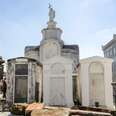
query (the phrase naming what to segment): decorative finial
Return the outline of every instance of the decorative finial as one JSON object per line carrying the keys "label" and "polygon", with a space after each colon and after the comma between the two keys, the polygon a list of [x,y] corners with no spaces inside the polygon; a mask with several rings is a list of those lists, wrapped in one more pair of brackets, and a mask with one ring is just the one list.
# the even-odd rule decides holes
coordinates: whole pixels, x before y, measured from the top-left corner
{"label": "decorative finial", "polygon": [[55,11],[52,7],[50,3],[49,6],[49,21],[53,21],[55,17]]}

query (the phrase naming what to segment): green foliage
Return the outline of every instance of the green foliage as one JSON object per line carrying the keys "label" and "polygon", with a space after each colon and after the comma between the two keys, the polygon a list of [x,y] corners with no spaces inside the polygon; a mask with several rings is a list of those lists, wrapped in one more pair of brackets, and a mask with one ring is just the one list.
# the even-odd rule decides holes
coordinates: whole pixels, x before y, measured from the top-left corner
{"label": "green foliage", "polygon": [[78,98],[75,98],[74,101],[74,105],[77,106],[81,106],[81,103]]}
{"label": "green foliage", "polygon": [[19,115],[25,115],[25,111],[26,107],[25,106],[17,105],[12,105],[11,109],[10,107],[10,111],[12,114]]}
{"label": "green foliage", "polygon": [[99,102],[96,101],[95,103],[95,107],[99,107]]}

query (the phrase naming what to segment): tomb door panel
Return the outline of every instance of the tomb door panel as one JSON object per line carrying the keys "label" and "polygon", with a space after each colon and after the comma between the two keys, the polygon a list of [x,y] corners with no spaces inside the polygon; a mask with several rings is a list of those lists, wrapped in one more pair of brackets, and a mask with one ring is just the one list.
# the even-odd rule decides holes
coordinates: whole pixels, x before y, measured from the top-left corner
{"label": "tomb door panel", "polygon": [[15,79],[15,101],[16,103],[20,103],[27,102],[27,96],[28,86],[27,82],[28,84],[27,80],[28,82],[27,76],[16,76]]}
{"label": "tomb door panel", "polygon": [[99,74],[97,75],[92,75],[91,82],[90,80],[91,85],[90,83],[91,86],[91,90],[90,88],[91,92],[91,104],[94,105],[95,105],[95,102],[99,102],[100,105],[104,105],[105,103],[104,99],[105,101],[104,93],[104,88],[103,79],[103,75],[101,74],[102,75]]}
{"label": "tomb door panel", "polygon": [[61,106],[65,106],[65,82],[64,78],[60,78],[56,77],[57,78],[51,78],[50,85],[50,105]]}

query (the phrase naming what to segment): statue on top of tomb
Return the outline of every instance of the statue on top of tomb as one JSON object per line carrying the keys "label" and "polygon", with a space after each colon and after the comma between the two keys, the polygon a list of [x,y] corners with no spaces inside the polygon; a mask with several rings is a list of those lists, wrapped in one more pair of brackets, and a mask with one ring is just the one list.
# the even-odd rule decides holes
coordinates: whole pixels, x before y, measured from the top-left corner
{"label": "statue on top of tomb", "polygon": [[52,7],[50,3],[49,6],[49,21],[53,21],[55,17],[55,11]]}

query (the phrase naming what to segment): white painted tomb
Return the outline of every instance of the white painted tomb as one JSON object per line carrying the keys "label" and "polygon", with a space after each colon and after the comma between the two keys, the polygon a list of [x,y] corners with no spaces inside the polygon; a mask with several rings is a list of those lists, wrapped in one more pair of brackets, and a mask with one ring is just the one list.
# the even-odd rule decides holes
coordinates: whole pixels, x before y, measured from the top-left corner
{"label": "white painted tomb", "polygon": [[83,59],[79,62],[81,63],[80,70],[81,89],[82,99],[82,105],[87,106],[95,106],[95,102],[98,102],[101,107],[105,107],[113,109],[113,92],[111,82],[112,84],[112,59],[106,58],[95,56],[96,57],[85,58],[87,59]]}

